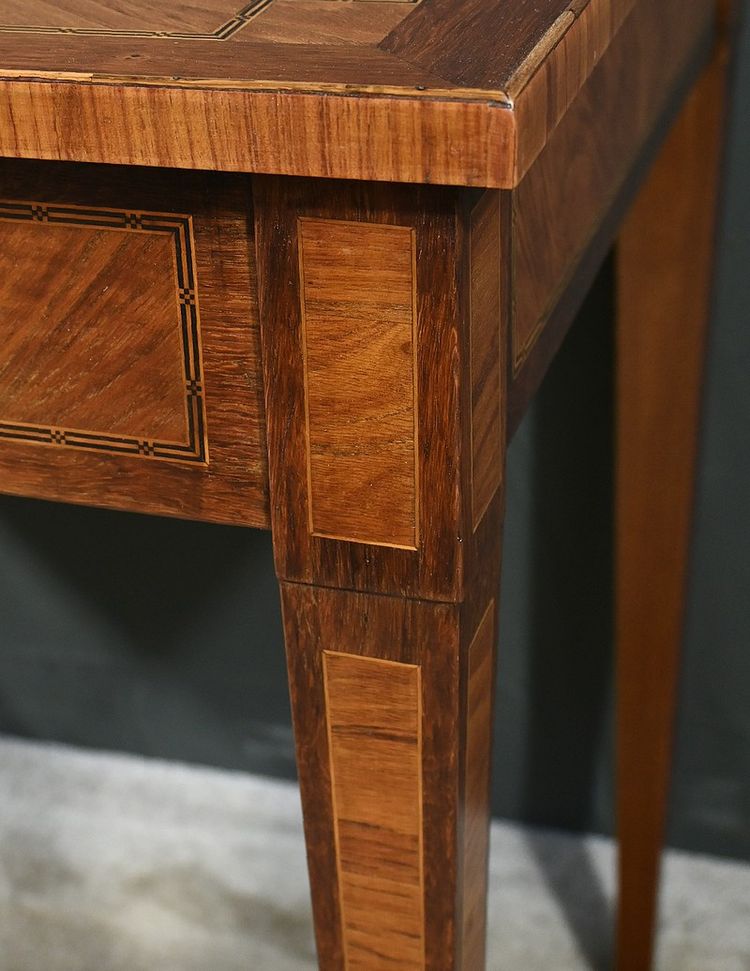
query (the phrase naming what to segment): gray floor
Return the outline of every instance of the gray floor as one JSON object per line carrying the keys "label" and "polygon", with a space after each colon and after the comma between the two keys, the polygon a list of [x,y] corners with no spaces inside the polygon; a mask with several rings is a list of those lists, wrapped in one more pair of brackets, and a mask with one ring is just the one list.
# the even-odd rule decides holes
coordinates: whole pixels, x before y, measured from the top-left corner
{"label": "gray floor", "polygon": [[[315,968],[297,789],[289,785],[236,774],[0,739],[0,971],[311,971]],[[577,838],[495,824],[492,835],[490,922],[490,968],[494,971],[573,971],[607,967],[613,863],[612,847],[606,840]],[[674,853],[667,862],[659,964],[660,971],[750,971],[750,867]]]}

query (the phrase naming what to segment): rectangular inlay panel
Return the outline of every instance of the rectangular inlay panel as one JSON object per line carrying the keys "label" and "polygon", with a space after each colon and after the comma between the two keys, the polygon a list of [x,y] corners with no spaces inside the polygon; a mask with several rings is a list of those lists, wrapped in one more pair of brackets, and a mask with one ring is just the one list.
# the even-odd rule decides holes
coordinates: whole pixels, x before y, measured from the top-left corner
{"label": "rectangular inlay panel", "polygon": [[198,304],[191,220],[189,216],[0,200],[0,315],[3,343],[0,353],[0,438],[175,461],[207,462]]}
{"label": "rectangular inlay panel", "polygon": [[346,971],[423,971],[425,964],[422,842],[421,741],[421,684],[418,666],[330,652],[323,655],[342,923]]}
{"label": "rectangular inlay panel", "polygon": [[418,545],[416,344],[415,245],[413,229],[401,226],[305,218],[298,222],[303,323],[309,502],[309,528],[313,535],[373,544],[415,549]]}
{"label": "rectangular inlay panel", "polygon": [[268,478],[262,406],[258,318],[249,179],[239,176],[5,160],[0,160],[0,183],[5,201],[0,204],[0,492],[222,522],[262,526],[268,525]]}

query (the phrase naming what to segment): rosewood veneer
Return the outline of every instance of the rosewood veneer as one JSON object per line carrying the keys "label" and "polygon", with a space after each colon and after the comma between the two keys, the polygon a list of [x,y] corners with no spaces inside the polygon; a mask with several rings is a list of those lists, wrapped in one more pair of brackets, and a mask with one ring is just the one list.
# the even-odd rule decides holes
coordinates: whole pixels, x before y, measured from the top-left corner
{"label": "rosewood veneer", "polygon": [[369,0],[120,0],[3,0],[0,7],[0,487],[6,493],[271,529],[280,584],[320,968],[324,971],[482,971],[485,953],[490,754],[506,448],[608,249],[616,242],[618,275],[617,615],[620,880],[618,971],[647,971],[651,962],[689,531],[726,83],[729,11],[712,0]]}

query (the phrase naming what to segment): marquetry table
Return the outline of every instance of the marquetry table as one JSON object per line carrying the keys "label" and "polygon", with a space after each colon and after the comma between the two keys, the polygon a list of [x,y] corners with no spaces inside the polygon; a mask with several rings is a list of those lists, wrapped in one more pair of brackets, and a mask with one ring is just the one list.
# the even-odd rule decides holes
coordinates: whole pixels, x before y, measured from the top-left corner
{"label": "marquetry table", "polygon": [[659,852],[663,828],[721,143],[728,15],[711,0],[259,0],[118,0],[1,0],[0,28],[0,488],[8,493],[272,530],[282,601],[320,967],[325,971],[477,971],[484,967],[490,747],[506,447],[608,249],[617,238],[618,295],[617,630],[619,691],[620,971],[646,971],[651,962]]}

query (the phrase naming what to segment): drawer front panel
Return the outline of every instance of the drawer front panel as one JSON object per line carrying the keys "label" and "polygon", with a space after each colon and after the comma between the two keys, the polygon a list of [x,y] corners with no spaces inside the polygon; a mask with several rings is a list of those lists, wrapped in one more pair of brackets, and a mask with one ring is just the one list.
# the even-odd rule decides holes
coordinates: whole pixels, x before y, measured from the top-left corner
{"label": "drawer front panel", "polygon": [[13,162],[0,161],[0,490],[10,493],[215,521],[264,526],[268,523],[267,482],[259,360],[258,319],[249,184],[245,177]]}

